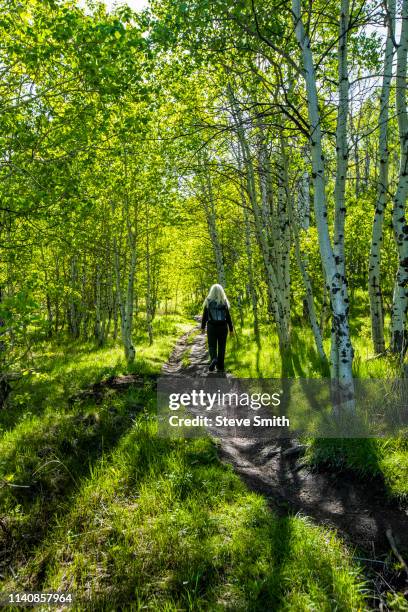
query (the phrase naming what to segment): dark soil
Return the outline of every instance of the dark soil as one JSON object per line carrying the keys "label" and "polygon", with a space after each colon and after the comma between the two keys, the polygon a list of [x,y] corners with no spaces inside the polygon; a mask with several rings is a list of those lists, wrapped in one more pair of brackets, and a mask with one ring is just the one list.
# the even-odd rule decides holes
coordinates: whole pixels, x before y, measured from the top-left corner
{"label": "dark soil", "polygon": [[142,375],[138,374],[127,374],[129,375],[114,376],[96,383],[87,389],[81,391],[69,398],[69,403],[74,403],[75,401],[92,400],[96,403],[101,403],[106,393],[110,390],[121,392],[125,391],[131,387],[143,388],[147,381],[154,381],[157,379],[157,375],[153,375],[146,374]]}

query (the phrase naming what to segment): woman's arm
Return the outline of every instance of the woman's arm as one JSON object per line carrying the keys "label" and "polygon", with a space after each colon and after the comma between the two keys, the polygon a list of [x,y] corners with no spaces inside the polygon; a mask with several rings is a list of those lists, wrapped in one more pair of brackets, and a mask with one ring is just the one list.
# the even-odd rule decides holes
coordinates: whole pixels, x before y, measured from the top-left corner
{"label": "woman's arm", "polygon": [[208,309],[205,305],[202,317],[201,326],[201,330],[204,331],[205,329],[206,324],[208,320]]}
{"label": "woman's arm", "polygon": [[230,313],[229,308],[227,308],[226,313],[226,322],[227,322],[230,333],[232,333],[234,330],[232,321]]}

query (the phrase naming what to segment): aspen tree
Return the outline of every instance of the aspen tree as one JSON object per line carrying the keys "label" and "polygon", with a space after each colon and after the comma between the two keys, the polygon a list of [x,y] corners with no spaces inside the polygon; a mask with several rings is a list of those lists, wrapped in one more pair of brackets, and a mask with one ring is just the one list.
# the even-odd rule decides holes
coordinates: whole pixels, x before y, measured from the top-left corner
{"label": "aspen tree", "polygon": [[202,207],[204,211],[208,228],[209,235],[215,258],[217,274],[217,280],[224,288],[226,283],[225,269],[224,265],[222,249],[217,226],[216,211],[216,206],[208,158],[204,157],[202,161],[202,170],[199,178],[201,185],[202,195],[201,199]]}
{"label": "aspen tree", "polygon": [[253,160],[244,129],[242,115],[230,86],[228,91],[233,121],[238,139],[243,166],[245,170],[246,186],[254,217],[256,233],[263,259],[269,296],[277,328],[280,348],[282,353],[286,352],[290,345],[290,328],[285,295],[285,288],[279,282],[281,272],[276,263],[276,256],[272,259],[268,236],[268,232],[263,222],[262,208],[259,203],[258,198]]}
{"label": "aspen tree", "polygon": [[395,28],[396,0],[387,0],[386,5],[388,17],[388,30],[385,48],[383,71],[382,87],[380,101],[378,150],[379,148],[379,170],[377,196],[372,229],[372,236],[369,259],[369,281],[368,285],[370,302],[371,325],[373,346],[375,353],[379,354],[385,352],[384,325],[384,318],[381,285],[381,249],[383,241],[383,230],[384,214],[388,198],[389,180],[389,151],[388,147],[390,86],[391,86],[394,49],[393,41]]}
{"label": "aspen tree", "polygon": [[397,113],[400,147],[400,164],[398,182],[393,204],[393,215],[392,213],[394,235],[398,253],[398,268],[394,288],[391,318],[391,350],[395,353],[401,354],[405,352],[407,342],[406,335],[406,322],[408,306],[408,228],[406,216],[406,206],[408,195],[408,120],[406,94],[407,82],[408,25],[408,0],[403,0],[401,11],[401,32],[399,45],[397,51],[396,86],[396,109]]}
{"label": "aspen tree", "polygon": [[[345,154],[347,126],[339,125],[341,118],[345,119],[346,93],[347,88],[343,83],[339,83],[340,94],[338,128],[336,133],[337,157],[337,170],[342,173],[336,182],[335,221],[335,250],[332,246],[327,215],[327,203],[325,173],[325,159],[323,151],[321,121],[317,90],[316,76],[310,39],[306,32],[301,15],[301,0],[292,0],[292,7],[296,37],[301,50],[306,88],[310,129],[310,148],[312,161],[314,192],[314,208],[319,240],[320,253],[324,270],[327,287],[331,299],[332,329],[331,366],[332,378],[338,382],[344,399],[342,406],[347,409],[354,409],[354,385],[352,372],[353,354],[348,317],[349,313],[346,281],[345,276],[344,245],[344,220],[345,210],[344,195],[346,164],[347,159],[341,159]],[[348,0],[342,0],[341,7],[339,47],[339,81],[345,77],[344,65],[347,48],[346,42],[348,14]]]}

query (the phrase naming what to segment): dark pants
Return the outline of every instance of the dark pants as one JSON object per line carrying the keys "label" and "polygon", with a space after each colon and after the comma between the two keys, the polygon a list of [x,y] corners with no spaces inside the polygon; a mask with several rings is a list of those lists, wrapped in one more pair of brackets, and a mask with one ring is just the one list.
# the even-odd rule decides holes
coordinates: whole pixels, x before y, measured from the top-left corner
{"label": "dark pants", "polygon": [[211,360],[217,359],[217,370],[224,370],[224,363],[226,344],[228,333],[228,328],[227,323],[215,324],[211,322],[207,322],[207,329],[208,347]]}

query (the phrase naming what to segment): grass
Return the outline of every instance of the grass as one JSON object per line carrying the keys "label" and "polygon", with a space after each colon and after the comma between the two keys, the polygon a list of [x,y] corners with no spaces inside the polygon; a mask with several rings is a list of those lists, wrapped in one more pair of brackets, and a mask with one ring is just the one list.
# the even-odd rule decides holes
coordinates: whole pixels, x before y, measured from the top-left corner
{"label": "grass", "polygon": [[[226,366],[236,377],[259,378],[277,378],[281,377],[320,378],[328,375],[315,350],[312,335],[307,326],[294,327],[292,333],[292,352],[282,360],[276,335],[270,324],[263,323],[260,328],[260,335],[258,343],[254,337],[251,317],[246,315],[243,328],[237,330],[236,339],[230,342],[227,352]],[[312,466],[324,465],[333,471],[351,469],[363,477],[378,478],[384,482],[385,488],[390,496],[408,500],[408,440],[404,438],[370,439],[326,439],[320,438],[313,440],[308,452],[307,459]],[[354,366],[354,374],[356,378],[388,379],[398,376],[398,368],[394,359],[387,357],[373,359],[371,345],[369,321],[364,314],[364,308],[353,314],[353,343],[355,351]],[[326,355],[330,353],[330,338],[325,338]]]}
{"label": "grass", "polygon": [[[244,320],[244,327],[236,329],[236,336],[229,340],[229,347],[227,354],[226,365],[235,376],[249,378],[278,378],[282,377],[311,378],[329,377],[330,373],[324,366],[316,351],[312,333],[307,325],[297,325],[292,327],[291,340],[291,351],[283,359],[280,352],[278,339],[272,324],[265,322],[261,323],[258,343],[253,332],[252,317],[248,314]],[[396,361],[389,357],[375,358],[371,351],[371,344],[366,320],[358,328],[360,333],[352,338],[355,352],[353,367],[353,373],[356,378],[391,378],[399,375]],[[324,343],[326,355],[330,356],[330,338],[325,336]]]}
{"label": "grass", "polygon": [[[2,515],[0,535],[2,590],[68,590],[76,594],[78,610],[148,609],[155,610],[267,610],[365,610],[365,587],[359,565],[353,559],[353,555],[331,529],[312,525],[306,518],[295,516],[279,517],[269,509],[263,497],[249,492],[232,470],[220,463],[214,443],[210,439],[186,440],[161,439],[157,434],[154,387],[149,383],[121,394],[111,393],[98,404],[93,400],[67,402],[67,397],[108,375],[128,372],[116,343],[96,351],[90,344],[64,342],[63,349],[58,343],[42,344],[31,358],[31,373],[12,396],[12,405],[0,414],[2,429],[0,436],[0,500]],[[155,343],[149,347],[145,337],[138,338],[138,358],[133,371],[157,373],[169,354],[176,338],[190,324],[179,317],[155,322]]]}
{"label": "grass", "polygon": [[377,478],[384,483],[385,489],[390,496],[406,500],[408,496],[408,440],[404,438],[393,438],[379,439],[375,438],[361,439],[321,439],[313,440],[308,450],[307,459],[312,466],[324,466],[333,471],[340,471],[344,469],[351,469],[363,478]]}
{"label": "grass", "polygon": [[70,500],[70,510],[54,527],[20,575],[20,580],[31,588],[71,590],[83,601],[92,601],[88,609],[115,609],[133,600],[136,609],[146,608],[156,610],[205,609],[262,610],[266,609],[299,610],[320,609],[357,610],[363,606],[362,580],[350,554],[331,531],[310,525],[307,520],[297,517],[279,518],[270,512],[263,497],[248,492],[231,470],[219,464],[213,444],[207,439],[183,441],[160,440],[156,434],[156,424],[146,416],[121,441],[115,451],[98,466]]}

